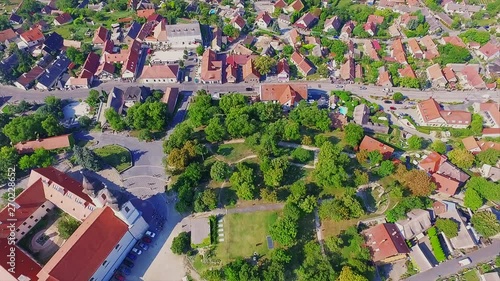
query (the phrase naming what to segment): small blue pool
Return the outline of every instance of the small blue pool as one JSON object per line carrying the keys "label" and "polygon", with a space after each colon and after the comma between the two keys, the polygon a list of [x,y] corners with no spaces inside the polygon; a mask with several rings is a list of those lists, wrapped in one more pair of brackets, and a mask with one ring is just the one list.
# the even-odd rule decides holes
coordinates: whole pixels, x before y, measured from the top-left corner
{"label": "small blue pool", "polygon": [[340,108],[339,106],[339,113],[343,115],[346,115],[348,111],[348,108],[346,107],[341,106]]}

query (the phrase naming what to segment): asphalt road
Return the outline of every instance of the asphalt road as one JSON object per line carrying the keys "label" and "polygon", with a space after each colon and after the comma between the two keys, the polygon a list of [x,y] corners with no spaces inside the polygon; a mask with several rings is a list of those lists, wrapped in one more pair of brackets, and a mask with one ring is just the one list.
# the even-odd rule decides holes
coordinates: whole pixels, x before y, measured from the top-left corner
{"label": "asphalt road", "polygon": [[[445,277],[456,273],[466,268],[470,268],[474,267],[479,263],[488,262],[486,261],[492,260],[498,255],[500,254],[500,240],[495,240],[492,244],[484,248],[475,251],[463,257],[445,262],[429,270],[410,277],[405,280],[410,281],[418,281],[425,280],[429,281],[438,279],[440,276]],[[462,267],[459,265],[458,261],[467,257],[471,258],[471,262],[468,266]]]}
{"label": "asphalt road", "polygon": [[[246,92],[246,88],[252,87],[257,91],[259,84],[248,84],[244,83],[232,84],[196,84],[192,82],[177,84],[143,84],[132,82],[110,81],[97,86],[93,89],[109,91],[114,87],[138,86],[142,85],[157,89],[163,90],[167,87],[179,87],[180,91],[195,91],[199,89],[204,89],[212,93],[221,92]],[[422,100],[432,97],[441,102],[458,102],[467,100],[472,101],[481,101],[487,99],[500,100],[500,91],[455,91],[451,92],[445,91],[422,91],[413,89],[399,88],[390,88],[395,92],[399,91],[409,98]],[[85,99],[88,95],[89,89],[61,90],[47,91],[29,90],[27,91],[11,86],[0,85],[0,97],[8,98],[10,102],[22,100],[31,101],[42,102],[46,96],[54,95],[63,99]],[[292,83],[307,83],[311,89],[322,90],[326,92],[345,89],[363,97],[376,96],[386,96],[383,90],[383,87],[372,85],[365,86],[367,90],[361,90],[360,85],[354,84],[343,85],[341,89],[338,84],[332,84],[328,81],[293,81]]]}

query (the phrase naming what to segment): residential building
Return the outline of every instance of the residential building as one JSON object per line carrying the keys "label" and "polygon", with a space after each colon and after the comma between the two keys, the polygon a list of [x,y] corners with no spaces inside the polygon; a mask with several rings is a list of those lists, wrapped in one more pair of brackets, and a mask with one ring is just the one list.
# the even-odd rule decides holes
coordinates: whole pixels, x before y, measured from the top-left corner
{"label": "residential building", "polygon": [[241,31],[246,25],[246,22],[244,18],[240,15],[236,15],[230,22],[232,26]]}
{"label": "residential building", "polygon": [[226,82],[229,83],[236,83],[238,80],[238,67],[230,64],[227,64],[226,71]]}
{"label": "residential building", "polygon": [[426,69],[427,79],[431,82],[432,86],[438,88],[445,88],[448,82],[445,77],[441,69],[440,65],[436,63]]}
{"label": "residential building", "polygon": [[407,78],[411,78],[416,79],[417,77],[414,71],[410,65],[405,65],[407,66],[403,68],[398,70],[400,77]]}
{"label": "residential building", "polygon": [[435,16],[439,19],[447,26],[450,28],[453,23],[453,19],[449,17],[446,13],[442,12],[438,12],[440,13],[436,13]]}
{"label": "residential building", "polygon": [[441,44],[451,44],[459,47],[466,48],[467,48],[465,44],[460,37],[456,36],[445,36],[447,37],[442,37],[440,41]]}
{"label": "residential building", "polygon": [[359,151],[365,150],[369,152],[374,151],[379,151],[383,156],[385,160],[389,159],[394,151],[394,148],[391,147],[369,136],[365,135],[359,146]]}
{"label": "residential building", "polygon": [[354,108],[353,117],[354,124],[355,123],[361,126],[362,126],[364,131],[370,133],[388,133],[389,128],[386,126],[381,125],[370,122],[369,116],[370,114],[370,110],[366,104],[360,104]]}
{"label": "residential building", "polygon": [[257,16],[255,20],[255,24],[256,23],[258,27],[265,29],[271,26],[272,19],[268,12],[264,11],[265,12],[260,12]]}
{"label": "residential building", "polygon": [[168,112],[172,115],[174,114],[175,108],[178,100],[179,94],[179,88],[173,87],[167,87],[161,100],[162,102],[167,104],[168,110]]}
{"label": "residential building", "polygon": [[[63,73],[67,71],[68,67],[72,62],[65,56],[61,55],[50,65],[38,79],[36,86],[37,90],[48,90],[52,89]],[[58,87],[62,89],[62,84]]]}
{"label": "residential building", "polygon": [[138,19],[139,18],[143,18],[147,19],[151,16],[155,14],[155,9],[141,9],[136,11]]}
{"label": "residential building", "polygon": [[495,128],[500,128],[500,104],[497,102],[488,102],[486,103],[475,103],[474,106],[474,110],[475,112],[480,114],[483,118],[483,124],[488,127]]}
{"label": "residential building", "polygon": [[379,76],[378,76],[376,85],[382,86],[385,87],[392,87],[393,85],[391,81],[391,77],[388,71],[384,69],[386,68],[385,67],[381,67],[379,70]]}
{"label": "residential building", "polygon": [[341,30],[340,39],[345,41],[345,40],[349,39],[352,33],[355,26],[355,24],[353,21],[349,21],[345,23]]}
{"label": "residential building", "polygon": [[448,201],[441,201],[445,205],[440,206],[440,210],[438,216],[440,218],[451,219],[459,224],[458,231],[458,236],[451,238],[449,238],[451,245],[454,249],[466,249],[475,247],[477,243],[475,239],[470,226],[466,226],[462,217],[458,212],[457,208],[455,203]]}
{"label": "residential building", "polygon": [[142,26],[142,25],[137,22],[134,21],[130,26],[124,37],[124,43],[127,45],[129,45],[133,43],[133,42],[137,37],[141,30]]}
{"label": "residential building", "polygon": [[296,0],[293,2],[288,6],[284,9],[285,11],[289,13],[300,12],[305,7],[301,0]]}
{"label": "residential building", "polygon": [[481,176],[494,182],[496,182],[500,181],[500,168],[492,166],[484,163],[480,170],[481,174]]}
{"label": "residential building", "polygon": [[281,59],[277,64],[277,78],[278,82],[289,82],[290,76],[290,69],[288,63],[286,59]]}
{"label": "residential building", "polygon": [[391,223],[382,223],[364,230],[363,234],[365,237],[365,244],[370,250],[373,262],[377,264],[391,263],[391,262],[404,259],[410,251],[406,243],[397,226]]}
{"label": "residential building", "polygon": [[373,42],[377,42],[373,40],[366,40],[364,44],[364,47],[365,55],[369,56],[372,60],[379,61],[380,59],[380,58],[373,44]]}
{"label": "residential building", "polygon": [[167,39],[166,43],[172,48],[195,48],[203,42],[202,39],[199,22],[198,21],[186,24],[165,25],[165,28],[167,36]]}
{"label": "residential building", "polygon": [[242,68],[242,77],[244,82],[247,83],[258,83],[260,79],[260,73],[255,69],[254,64],[252,59],[249,59],[246,63]]}
{"label": "residential building", "polygon": [[330,30],[334,30],[338,31],[339,30],[341,25],[341,21],[339,17],[338,16],[334,16],[330,18],[325,20],[323,32],[329,32]]}
{"label": "residential building", "polygon": [[490,41],[480,48],[477,52],[478,56],[485,60],[493,60],[499,57],[500,55],[500,48],[495,44]]}
{"label": "residential building", "polygon": [[92,42],[95,45],[103,45],[110,37],[110,32],[105,27],[101,26],[95,31],[94,36]]}
{"label": "residential building", "polygon": [[92,84],[93,80],[94,80],[94,76],[100,64],[100,56],[93,52],[90,52],[87,57],[85,62],[82,68],[82,70],[79,76],[79,78],[83,78],[88,80],[88,84]]}
{"label": "residential building", "polygon": [[423,237],[423,232],[427,231],[432,225],[431,220],[431,213],[427,210],[418,209],[414,209],[406,214],[407,218],[400,220],[395,223],[402,235],[404,239],[408,240],[412,239],[416,237]]}
{"label": "residential building", "polygon": [[355,77],[355,62],[353,57],[348,57],[343,65],[341,65],[340,70],[340,76],[343,80],[350,81],[354,81]]}
{"label": "residential building", "polygon": [[487,88],[486,83],[485,83],[480,75],[477,67],[470,65],[466,65],[458,75],[461,83],[464,88],[466,89],[470,89],[483,90]]}
{"label": "residential building", "polygon": [[281,9],[282,10],[287,7],[287,5],[285,1],[283,0],[279,0],[275,2],[273,6],[273,12],[272,10],[273,14],[277,9]]}
{"label": "residential building", "polygon": [[71,23],[73,20],[70,14],[68,13],[62,13],[54,19],[54,25],[59,26],[59,25],[63,25],[69,23]]}
{"label": "residential building", "polygon": [[144,66],[141,74],[137,80],[140,83],[178,83],[180,80],[180,76],[179,65],[168,64],[166,65],[160,65]]}
{"label": "residential building", "polygon": [[412,15],[409,13],[405,13],[401,15],[399,19],[400,25],[401,26],[404,28],[408,28],[408,24],[412,21],[418,20],[417,16]]}
{"label": "residential building", "polygon": [[430,98],[417,104],[417,113],[418,113],[421,125],[426,126],[452,127],[455,128],[466,128],[470,125],[471,119],[471,113],[466,111],[461,111],[443,110],[440,106],[434,99]]}
{"label": "residential building", "polygon": [[10,28],[5,30],[0,31],[0,44],[4,44],[4,45],[8,46],[10,42],[13,42],[17,39],[18,35],[14,32],[14,30]]}
{"label": "residential building", "polygon": [[44,73],[44,69],[38,66],[35,66],[28,72],[21,75],[14,83],[15,86],[21,89],[26,90],[30,89],[38,78]]}
{"label": "residential building", "polygon": [[465,148],[466,149],[475,154],[490,149],[499,150],[500,152],[500,143],[491,141],[479,140],[477,140],[472,136],[462,139],[462,142]]}
{"label": "residential building", "polygon": [[16,231],[15,242],[20,241],[39,220],[44,216],[59,209],[81,222],[81,224],[59,249],[45,264],[41,265],[17,244],[13,245],[8,241],[9,211],[5,207],[0,213],[0,220],[3,226],[0,236],[0,247],[6,251],[8,246],[15,249],[17,263],[15,273],[7,269],[9,258],[6,254],[1,256],[0,280],[37,280],[41,281],[56,280],[109,280],[113,275],[130,250],[142,236],[149,226],[135,206],[120,193],[109,189],[102,183],[86,174],[81,174],[82,180],[78,181],[66,174],[52,167],[32,170],[26,188],[15,200],[17,215],[15,225]]}
{"label": "residential building", "polygon": [[366,31],[370,36],[374,36],[376,34],[377,26],[375,23],[370,21],[371,22],[368,22],[363,25],[364,31]]}
{"label": "residential building", "polygon": [[20,34],[20,39],[28,45],[28,47],[32,47],[42,43],[45,39],[45,38],[42,32],[38,29],[31,29]]}
{"label": "residential building", "polygon": [[290,45],[295,46],[301,45],[303,38],[302,34],[299,33],[297,29],[294,28],[290,30],[290,31],[288,34],[288,40],[290,44]]}
{"label": "residential building", "polygon": [[407,62],[404,48],[401,39],[395,39],[392,44],[391,49],[391,56],[396,59],[397,62],[401,64],[407,64]]}
{"label": "residential building", "polygon": [[442,72],[446,80],[450,83],[454,83],[458,81],[452,68],[450,67],[444,67],[442,70]]}
{"label": "residential building", "polygon": [[[71,77],[69,77],[64,85],[64,88],[69,90],[78,89],[89,89],[90,86],[89,79],[85,78]],[[61,79],[63,81],[64,79],[64,75]]]}
{"label": "residential building", "polygon": [[451,2],[449,2],[444,5],[444,9],[447,13],[452,14],[459,14],[465,17],[465,18],[469,18],[475,13],[481,10],[481,6],[462,4]]}
{"label": "residential building", "polygon": [[434,42],[431,36],[427,35],[428,36],[425,36],[421,39],[420,44],[424,46],[426,51],[424,53],[424,58],[429,60],[439,56],[439,53],[437,45]]}
{"label": "residential building", "polygon": [[279,103],[286,109],[296,106],[301,100],[307,100],[308,95],[307,92],[308,87],[307,84],[287,84],[283,83],[277,84],[266,84],[260,84],[260,100],[266,102],[275,102]]}
{"label": "residential building", "polygon": [[216,83],[222,83],[222,72],[223,64],[222,60],[217,60],[217,55],[213,50],[207,49],[204,53],[202,57],[201,68],[201,82],[209,84]]}
{"label": "residential building", "polygon": [[309,29],[313,27],[318,21],[320,19],[310,12],[309,12],[305,14],[294,23],[294,26],[303,29]]}
{"label": "residential building", "polygon": [[212,34],[211,49],[217,52],[221,51],[222,49],[222,31],[220,28],[216,27],[213,30]]}
{"label": "residential building", "polygon": [[415,38],[409,38],[407,42],[408,49],[410,53],[411,54],[417,59],[422,59],[424,54]]}
{"label": "residential building", "polygon": [[108,81],[114,78],[115,68],[114,64],[106,62],[104,62],[100,64],[95,74],[95,77],[100,81]]}
{"label": "residential building", "polygon": [[63,42],[64,40],[62,36],[55,32],[50,33],[45,39],[43,44],[42,47],[43,52],[53,54],[59,51],[63,48]]}
{"label": "residential building", "polygon": [[291,61],[296,65],[298,70],[303,76],[307,76],[314,73],[315,69],[313,65],[309,62],[307,58],[304,57],[296,51],[292,54],[291,59]]}
{"label": "residential building", "polygon": [[9,17],[9,22],[13,25],[18,25],[23,23],[24,22],[21,16],[18,15],[14,13],[12,13]]}
{"label": "residential building", "polygon": [[150,95],[149,89],[150,88],[133,86],[134,87],[128,87],[123,94],[123,103],[126,108],[130,108],[131,107],[135,104],[144,102],[149,95]]}

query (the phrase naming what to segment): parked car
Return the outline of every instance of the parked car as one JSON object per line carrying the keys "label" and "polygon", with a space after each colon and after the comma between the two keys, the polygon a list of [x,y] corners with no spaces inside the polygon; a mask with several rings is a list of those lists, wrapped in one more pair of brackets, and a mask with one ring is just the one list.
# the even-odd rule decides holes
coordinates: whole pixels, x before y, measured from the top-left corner
{"label": "parked car", "polygon": [[471,263],[471,259],[467,257],[468,258],[465,258],[459,261],[460,266],[465,266],[470,264]]}
{"label": "parked car", "polygon": [[137,255],[133,254],[135,253],[130,253],[127,255],[127,259],[128,258],[133,261],[135,261],[137,259]]}
{"label": "parked car", "polygon": [[141,255],[142,253],[142,251],[141,250],[134,247],[131,252],[137,255]]}
{"label": "parked car", "polygon": [[146,251],[148,249],[148,245],[147,245],[143,243],[139,243],[138,246],[142,249]]}
{"label": "parked car", "polygon": [[114,275],[116,276],[114,276],[116,280],[123,281],[125,281],[125,278],[122,274],[118,273],[116,274]]}
{"label": "parked car", "polygon": [[360,90],[366,90],[368,88],[363,86],[362,86],[361,85]]}
{"label": "parked car", "polygon": [[133,268],[134,267],[134,263],[132,261],[128,260],[124,260],[123,262],[123,266],[124,265],[129,268]]}
{"label": "parked car", "polygon": [[122,266],[120,269],[121,272],[125,275],[130,275],[131,273],[131,272],[130,268],[126,267],[127,266]]}
{"label": "parked car", "polygon": [[244,89],[246,89],[246,91],[253,91],[253,88],[252,87],[248,87]]}
{"label": "parked car", "polygon": [[152,242],[152,239],[150,237],[146,236],[145,235],[142,239],[142,240],[144,243],[148,243],[148,244]]}
{"label": "parked car", "polygon": [[345,86],[341,85],[337,85],[336,88],[343,88]]}
{"label": "parked car", "polygon": [[153,238],[156,236],[156,233],[155,233],[151,231],[146,231],[145,235],[150,237]]}
{"label": "parked car", "polygon": [[397,110],[397,108],[392,106],[391,105],[390,110]]}
{"label": "parked car", "polygon": [[394,103],[390,100],[384,100],[384,103],[387,104],[391,104]]}

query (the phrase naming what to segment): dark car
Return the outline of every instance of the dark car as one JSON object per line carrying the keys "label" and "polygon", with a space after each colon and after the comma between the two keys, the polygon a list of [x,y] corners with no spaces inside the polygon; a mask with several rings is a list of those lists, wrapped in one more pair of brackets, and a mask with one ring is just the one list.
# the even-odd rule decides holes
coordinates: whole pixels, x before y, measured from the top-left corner
{"label": "dark car", "polygon": [[114,276],[116,278],[114,279],[121,281],[125,281],[125,278],[122,274],[118,273]]}
{"label": "dark car", "polygon": [[253,88],[252,87],[248,87],[244,89],[246,89],[246,91],[253,91]]}
{"label": "dark car", "polygon": [[126,267],[132,268],[134,267],[134,263],[133,262],[128,260],[124,260],[123,263],[123,265],[128,266]]}
{"label": "dark car", "polygon": [[147,243],[151,243],[152,241],[152,239],[150,237],[144,236],[142,239],[143,242]]}
{"label": "dark car", "polygon": [[131,270],[127,267],[126,266],[122,266],[120,269],[121,272],[125,275],[129,275],[131,274]]}
{"label": "dark car", "polygon": [[127,259],[128,258],[133,261],[135,261],[137,259],[137,255],[133,254],[134,253],[130,253],[127,255]]}

